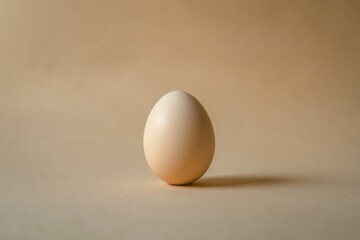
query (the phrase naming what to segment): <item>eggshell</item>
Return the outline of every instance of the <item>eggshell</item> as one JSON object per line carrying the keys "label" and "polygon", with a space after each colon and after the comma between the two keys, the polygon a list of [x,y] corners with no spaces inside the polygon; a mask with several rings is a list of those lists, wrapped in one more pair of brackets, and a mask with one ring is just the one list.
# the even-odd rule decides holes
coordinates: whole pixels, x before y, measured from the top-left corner
{"label": "eggshell", "polygon": [[157,176],[166,182],[173,185],[181,185],[188,184],[200,178],[208,169],[212,161],[215,148],[215,137],[213,127],[209,117],[206,111],[199,101],[190,94],[181,90],[176,90],[166,94],[155,104],[148,117],[145,127],[143,140],[145,157],[150,168]]}

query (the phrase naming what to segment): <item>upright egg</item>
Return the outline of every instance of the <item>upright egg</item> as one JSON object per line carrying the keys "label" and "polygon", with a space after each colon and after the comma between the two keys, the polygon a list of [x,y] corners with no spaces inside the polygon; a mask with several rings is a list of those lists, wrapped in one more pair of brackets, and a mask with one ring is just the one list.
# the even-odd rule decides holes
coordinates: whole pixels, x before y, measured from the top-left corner
{"label": "upright egg", "polygon": [[150,168],[159,178],[168,183],[174,185],[184,185],[195,181],[201,177],[208,169],[212,161],[215,148],[215,137],[213,127],[210,119],[206,111],[199,101],[189,93],[178,90],[169,92],[165,95],[155,104],[148,117],[145,127],[143,139],[144,152],[148,164]]}

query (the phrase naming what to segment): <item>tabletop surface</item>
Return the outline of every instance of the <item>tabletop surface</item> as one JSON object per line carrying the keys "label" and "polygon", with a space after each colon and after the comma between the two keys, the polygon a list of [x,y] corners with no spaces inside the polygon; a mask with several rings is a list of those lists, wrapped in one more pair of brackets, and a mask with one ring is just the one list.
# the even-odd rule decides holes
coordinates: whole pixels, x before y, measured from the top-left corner
{"label": "tabletop surface", "polygon": [[[0,5],[0,239],[272,239],[360,239],[360,5],[357,1],[69,1],[5,0]],[[216,137],[216,150],[212,165],[203,178],[189,186],[170,186],[158,179],[147,166],[143,152],[142,139],[146,119],[152,107],[161,96],[174,89],[182,89],[192,94],[204,105],[213,123]]]}

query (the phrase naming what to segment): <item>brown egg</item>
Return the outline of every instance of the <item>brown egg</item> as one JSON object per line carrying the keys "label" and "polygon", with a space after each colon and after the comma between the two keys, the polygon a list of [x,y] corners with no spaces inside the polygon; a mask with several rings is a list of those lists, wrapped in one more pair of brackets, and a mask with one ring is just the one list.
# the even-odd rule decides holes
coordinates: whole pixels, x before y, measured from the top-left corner
{"label": "brown egg", "polygon": [[190,94],[179,90],[166,93],[154,106],[149,115],[145,126],[143,142],[144,146],[144,151],[147,162],[152,171],[160,178],[169,184],[178,185],[188,184],[200,178],[208,169],[212,161],[215,148],[215,137],[213,127],[209,117],[206,111],[199,101]]}

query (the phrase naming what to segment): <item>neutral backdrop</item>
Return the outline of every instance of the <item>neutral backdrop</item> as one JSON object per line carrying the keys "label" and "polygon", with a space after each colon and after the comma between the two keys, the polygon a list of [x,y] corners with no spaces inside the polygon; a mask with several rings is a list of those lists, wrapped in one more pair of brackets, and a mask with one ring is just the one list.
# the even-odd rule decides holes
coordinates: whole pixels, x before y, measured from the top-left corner
{"label": "neutral backdrop", "polygon": [[[0,4],[0,239],[223,239],[360,239],[360,1],[132,1],[72,1],[2,0]],[[216,135],[216,151],[212,166],[203,178],[193,185],[181,187],[168,186],[153,175],[146,164],[142,144],[143,131],[147,116],[155,102],[164,94],[175,89],[182,89],[194,95],[206,108],[212,120]]]}

